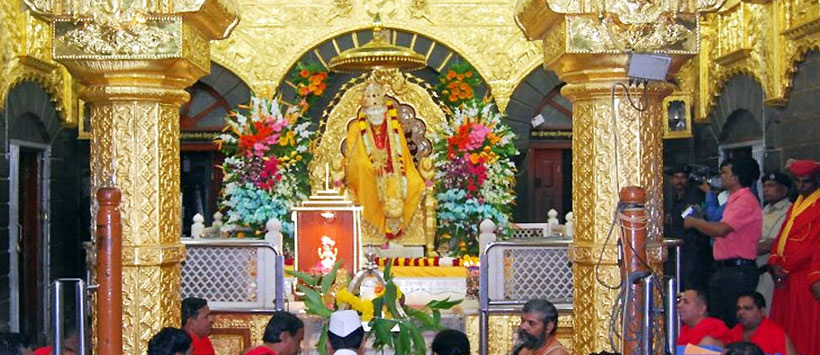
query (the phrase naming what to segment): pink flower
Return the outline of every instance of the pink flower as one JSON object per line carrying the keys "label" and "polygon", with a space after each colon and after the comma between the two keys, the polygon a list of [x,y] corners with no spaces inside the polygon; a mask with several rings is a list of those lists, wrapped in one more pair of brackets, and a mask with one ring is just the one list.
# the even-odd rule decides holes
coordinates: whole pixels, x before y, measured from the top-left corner
{"label": "pink flower", "polygon": [[469,141],[466,147],[470,150],[480,149],[483,145],[485,139],[487,135],[491,130],[487,127],[479,123],[475,123],[477,124],[473,124],[472,129],[469,136]]}

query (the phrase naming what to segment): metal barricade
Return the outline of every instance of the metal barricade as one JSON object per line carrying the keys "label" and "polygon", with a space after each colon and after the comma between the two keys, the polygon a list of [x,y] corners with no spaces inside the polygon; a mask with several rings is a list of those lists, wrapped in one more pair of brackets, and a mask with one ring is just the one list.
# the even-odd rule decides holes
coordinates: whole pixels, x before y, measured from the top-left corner
{"label": "metal barricade", "polygon": [[[506,313],[519,311],[529,299],[540,297],[550,300],[559,311],[567,311],[572,309],[572,271],[567,255],[568,248],[572,241],[568,239],[531,239],[522,241],[506,241],[489,243],[480,256],[479,321],[479,350],[481,355],[488,354],[488,330],[490,313]],[[500,299],[491,300],[490,291],[490,268],[499,265],[503,266],[503,294]],[[490,261],[490,256],[498,248],[503,255],[494,254],[503,260]],[[521,272],[521,276],[515,272]]]}
{"label": "metal barricade", "polygon": [[666,347],[665,351],[669,354],[675,354],[677,341],[680,331],[680,322],[678,318],[676,303],[677,296],[681,291],[680,287],[681,283],[681,263],[683,239],[664,239],[663,244],[668,253],[674,253],[675,261],[674,279],[667,280],[666,287],[665,307],[666,343]]}
{"label": "metal barricade", "polygon": [[65,285],[70,283],[74,285],[74,294],[77,299],[75,312],[77,316],[76,329],[78,336],[78,343],[79,349],[76,349],[80,355],[88,355],[87,348],[86,317],[88,316],[86,312],[86,305],[87,300],[86,296],[88,289],[84,280],[77,278],[64,278],[55,280],[52,284],[53,292],[53,335],[54,339],[53,346],[55,354],[63,354],[63,341],[64,337],[63,330],[64,311],[62,301],[64,296],[63,291]]}
{"label": "metal barricade", "polygon": [[[272,242],[261,240],[233,239],[181,239],[187,250],[187,256],[182,268],[182,298],[193,296],[207,299],[212,310],[270,310],[268,306],[272,300],[275,310],[284,310],[285,295],[284,258]],[[264,253],[258,253],[259,249],[273,252],[273,261]],[[272,285],[273,290],[272,295],[269,291]],[[273,276],[271,284],[271,271]]]}

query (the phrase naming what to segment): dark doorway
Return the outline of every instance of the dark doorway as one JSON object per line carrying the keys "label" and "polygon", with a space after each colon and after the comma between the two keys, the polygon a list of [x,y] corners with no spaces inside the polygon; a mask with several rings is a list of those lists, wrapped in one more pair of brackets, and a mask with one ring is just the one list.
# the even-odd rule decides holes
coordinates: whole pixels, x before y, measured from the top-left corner
{"label": "dark doorway", "polygon": [[18,180],[18,187],[19,255],[19,291],[20,308],[19,319],[21,332],[35,339],[46,329],[44,322],[45,307],[44,292],[45,283],[44,252],[46,248],[42,222],[42,195],[43,151],[31,149],[21,147],[19,151]]}
{"label": "dark doorway", "polygon": [[745,147],[740,147],[728,149],[724,149],[725,157],[727,159],[731,159],[735,160],[740,159],[754,159],[752,152],[752,146],[743,146]]}
{"label": "dark doorway", "polygon": [[529,170],[530,177],[529,182],[531,194],[530,205],[528,209],[530,212],[529,221],[534,222],[546,222],[547,218],[547,213],[550,209],[554,209],[559,212],[559,216],[563,214],[563,187],[564,183],[563,174],[563,167],[564,154],[562,149],[532,149]]}

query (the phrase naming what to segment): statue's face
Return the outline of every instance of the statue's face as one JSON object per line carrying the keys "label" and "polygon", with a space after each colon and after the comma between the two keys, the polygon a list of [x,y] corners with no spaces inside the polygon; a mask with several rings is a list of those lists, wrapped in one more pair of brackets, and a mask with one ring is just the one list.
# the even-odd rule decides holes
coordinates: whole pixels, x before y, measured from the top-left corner
{"label": "statue's face", "polygon": [[369,122],[373,125],[380,125],[384,120],[387,109],[385,102],[384,94],[380,85],[372,81],[365,87],[362,103],[362,107]]}

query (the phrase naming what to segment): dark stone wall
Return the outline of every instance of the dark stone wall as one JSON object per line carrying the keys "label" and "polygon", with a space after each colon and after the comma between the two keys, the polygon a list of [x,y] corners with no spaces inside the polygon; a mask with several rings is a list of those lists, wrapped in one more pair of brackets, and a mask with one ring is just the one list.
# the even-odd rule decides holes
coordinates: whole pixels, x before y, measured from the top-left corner
{"label": "dark stone wall", "polygon": [[88,228],[80,228],[84,217],[87,222],[88,199],[82,200],[83,189],[80,174],[83,166],[87,175],[88,157],[87,142],[78,141],[76,128],[68,128],[62,125],[49,94],[34,82],[24,82],[10,89],[4,111],[0,112],[0,331],[9,331],[11,316],[9,312],[10,297],[12,292],[9,277],[10,259],[18,256],[9,254],[10,243],[16,243],[16,236],[11,237],[9,214],[14,201],[10,201],[10,176],[11,172],[9,151],[12,140],[25,143],[43,144],[50,147],[49,206],[48,215],[50,240],[50,272],[48,281],[63,277],[83,277],[85,270],[81,242],[90,238]]}
{"label": "dark stone wall", "polygon": [[788,102],[784,107],[773,110],[768,122],[767,133],[767,154],[765,162],[766,166],[777,167],[783,167],[788,158],[820,160],[820,104],[820,51],[810,51],[805,57],[804,61],[798,66],[798,70],[794,77],[794,85],[788,96]]}
{"label": "dark stone wall", "polygon": [[763,170],[782,170],[788,158],[820,160],[820,110],[820,58],[820,51],[810,51],[799,65],[798,70],[794,77],[794,85],[788,96],[787,104],[782,107],[771,107],[764,104],[765,99],[760,84],[749,75],[739,75],[731,79],[723,89],[709,118],[709,123],[693,125],[693,138],[686,139],[664,141],[664,158],[665,166],[670,167],[676,164],[691,162],[716,167],[719,159],[719,145],[724,144],[740,143],[765,138],[765,154],[762,166]]}

